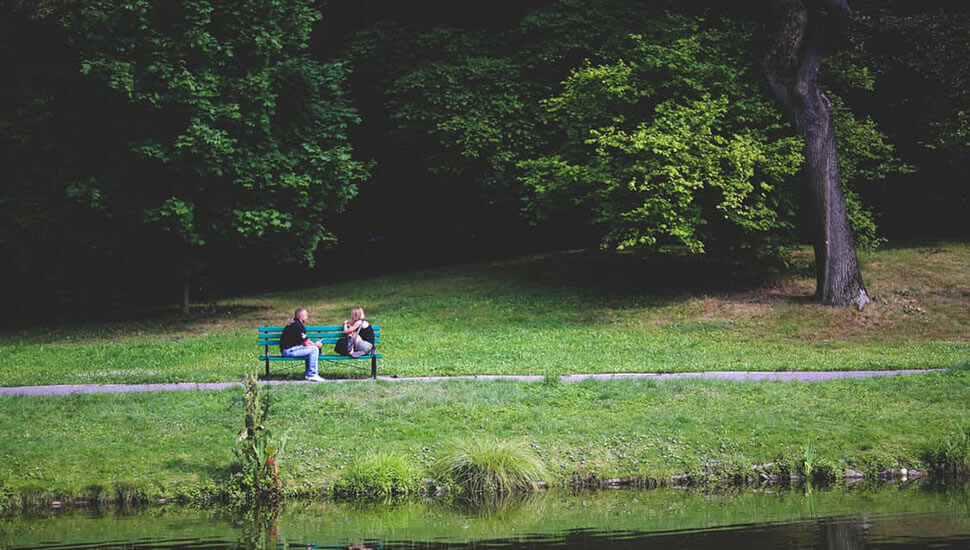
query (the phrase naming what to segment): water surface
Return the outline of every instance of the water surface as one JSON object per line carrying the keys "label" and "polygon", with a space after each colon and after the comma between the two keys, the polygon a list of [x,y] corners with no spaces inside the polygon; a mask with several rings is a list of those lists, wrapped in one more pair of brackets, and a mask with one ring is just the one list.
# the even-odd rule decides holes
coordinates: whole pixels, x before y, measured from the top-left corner
{"label": "water surface", "polygon": [[726,494],[706,494],[696,491],[605,491],[575,494],[553,491],[523,499],[485,503],[454,503],[419,501],[362,504],[340,503],[288,503],[280,509],[255,513],[197,509],[176,505],[155,506],[139,510],[54,510],[40,515],[3,518],[0,534],[0,547],[14,549],[149,549],[288,548],[315,549],[352,547],[425,549],[514,548],[546,549],[637,548],[740,548],[839,549],[878,548],[970,548],[970,490],[942,492],[891,486],[876,489],[842,488],[807,493],[802,490],[739,490]]}

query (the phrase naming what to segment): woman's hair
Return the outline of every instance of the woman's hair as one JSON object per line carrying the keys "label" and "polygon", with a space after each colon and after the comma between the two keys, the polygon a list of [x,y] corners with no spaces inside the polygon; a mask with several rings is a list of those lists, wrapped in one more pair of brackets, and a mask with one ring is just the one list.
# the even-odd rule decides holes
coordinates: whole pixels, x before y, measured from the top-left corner
{"label": "woman's hair", "polygon": [[352,323],[360,320],[365,319],[365,316],[362,307],[356,306],[351,309],[351,319],[350,319]]}

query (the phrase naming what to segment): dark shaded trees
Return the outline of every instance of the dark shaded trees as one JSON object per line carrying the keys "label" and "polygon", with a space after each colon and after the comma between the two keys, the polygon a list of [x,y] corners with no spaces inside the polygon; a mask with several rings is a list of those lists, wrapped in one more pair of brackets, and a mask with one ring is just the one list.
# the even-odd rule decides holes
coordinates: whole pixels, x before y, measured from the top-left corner
{"label": "dark shaded trees", "polygon": [[[625,247],[648,253],[686,254],[755,268],[787,256],[788,247],[810,240],[800,196],[810,187],[792,171],[811,147],[821,156],[804,166],[829,179],[815,204],[837,204],[830,194],[844,193],[846,215],[860,249],[880,243],[874,224],[892,226],[897,237],[920,232],[925,221],[963,220],[968,143],[966,4],[950,0],[857,0],[838,51],[826,56],[843,23],[844,3],[778,1],[784,9],[804,11],[804,26],[767,24],[803,35],[768,55],[783,101],[774,101],[763,67],[768,40],[753,21],[763,22],[765,3],[698,0],[530,0],[461,6],[439,0],[403,3],[380,0],[330,0],[321,24],[313,2],[86,2],[0,0],[0,54],[9,83],[0,92],[0,159],[5,167],[0,205],[0,254],[16,259],[17,287],[62,303],[101,292],[116,307],[166,284],[168,297],[178,272],[218,288],[253,271],[253,257],[269,270],[288,262],[310,264],[316,251],[340,239],[374,257],[416,261],[499,251],[514,253],[528,247]],[[832,142],[803,143],[804,129],[819,121],[793,116],[801,104],[834,113],[811,131],[818,138],[834,127],[839,171],[823,159]],[[819,296],[854,293],[825,289],[828,262],[840,256],[820,247]],[[800,96],[799,78],[819,69],[822,94]],[[378,159],[367,186],[356,189],[368,170],[351,155]],[[842,223],[840,250],[850,250],[851,236]],[[818,216],[819,235],[839,215]],[[778,106],[787,104],[792,123],[786,122]]]}
{"label": "dark shaded trees", "polygon": [[816,296],[822,303],[836,305],[855,305],[862,309],[870,300],[863,283],[839,174],[832,103],[819,88],[818,75],[821,62],[848,18],[847,0],[774,0],[773,5],[778,25],[764,63],[766,74],[777,99],[805,139],[805,160],[803,171],[814,211],[814,240],[817,285]]}
{"label": "dark shaded trees", "polygon": [[[61,173],[38,172],[11,182],[15,194],[26,195],[41,188],[52,197],[71,196],[71,211],[80,210],[112,227],[112,239],[96,239],[91,229],[100,225],[87,222],[71,228],[82,241],[123,251],[180,279],[182,313],[188,314],[190,280],[242,253],[255,253],[274,265],[295,262],[313,263],[317,250],[336,241],[329,226],[367,176],[367,164],[354,160],[346,132],[360,119],[341,89],[346,69],[339,63],[321,63],[310,58],[307,50],[312,28],[321,16],[311,0],[227,3],[204,0],[114,2],[93,0],[81,3],[51,1],[29,16],[59,23],[76,64],[69,80],[104,89],[110,108],[95,103],[79,106],[102,117],[107,129],[99,128],[97,117],[87,121],[86,134],[75,139],[112,143],[105,157],[67,163],[52,158]],[[64,223],[38,210],[32,222],[39,226]],[[35,165],[41,160],[26,153],[22,161]],[[21,123],[31,124],[31,113],[22,112]],[[60,146],[84,148],[85,144],[65,142]],[[34,246],[47,244],[42,233]]]}
{"label": "dark shaded trees", "polygon": [[[349,50],[357,78],[372,73],[382,93],[364,112],[385,112],[387,148],[419,147],[405,165],[427,170],[414,189],[433,181],[450,195],[449,210],[460,209],[465,230],[477,231],[474,222],[515,228],[521,210],[540,229],[554,228],[552,246],[596,246],[699,256],[744,274],[762,273],[778,266],[798,237],[798,188],[792,185],[804,146],[772,101],[759,61],[764,51],[756,24],[719,15],[669,13],[670,3],[599,0],[580,2],[561,1],[533,10],[500,30],[418,27],[385,22],[363,31]],[[843,162],[852,178],[868,179],[893,170],[891,148],[872,120],[857,118],[842,101],[836,122],[842,129]],[[855,194],[850,194],[849,217],[866,244],[877,242],[871,215]],[[492,206],[492,218],[466,215],[484,204]],[[423,209],[424,193],[419,203],[408,206],[412,213]]]}
{"label": "dark shaded trees", "polygon": [[885,235],[896,240],[935,238],[967,238],[970,234],[970,224],[964,223],[970,202],[970,151],[970,63],[970,3],[954,0],[853,0],[846,45],[834,56],[858,58],[872,82],[872,88],[847,95],[846,100],[864,109],[892,136],[899,155],[917,169],[890,178],[877,192],[864,195],[865,200],[880,212],[880,228]]}

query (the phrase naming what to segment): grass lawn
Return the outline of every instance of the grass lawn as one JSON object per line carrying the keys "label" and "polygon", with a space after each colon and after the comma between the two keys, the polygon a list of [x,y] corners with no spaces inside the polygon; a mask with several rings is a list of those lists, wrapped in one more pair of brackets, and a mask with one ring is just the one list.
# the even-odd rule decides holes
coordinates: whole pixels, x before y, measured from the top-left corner
{"label": "grass lawn", "polygon": [[[839,474],[847,467],[872,473],[891,467],[926,468],[920,459],[923,450],[960,431],[970,417],[970,368],[957,368],[945,373],[817,383],[622,380],[575,383],[452,380],[438,383],[370,381],[263,388],[272,398],[269,425],[278,435],[289,429],[289,446],[280,466],[289,487],[325,492],[347,466],[377,451],[406,457],[425,473],[444,449],[485,436],[526,443],[539,454],[554,485],[576,478],[638,475],[661,480],[682,473],[717,476],[771,461],[798,471],[810,442],[816,447],[815,463],[828,465]],[[171,392],[111,395],[95,394],[54,397],[0,396],[0,495],[47,489],[67,495],[90,492],[90,487],[130,486],[150,495],[171,497],[183,488],[226,479],[233,459],[232,444],[243,423],[241,389],[213,392]]]}
{"label": "grass lawn", "polygon": [[[762,287],[726,290],[711,285],[703,273],[669,267],[629,255],[568,252],[389,275],[298,290],[232,298],[196,309],[193,318],[183,321],[170,312],[132,313],[133,319],[98,323],[72,319],[10,332],[0,335],[0,385],[238,380],[246,370],[258,370],[255,326],[284,324],[297,304],[310,308],[313,323],[336,324],[348,316],[349,307],[359,303],[384,331],[382,374],[403,376],[469,374],[554,374],[600,372],[671,372],[717,370],[827,370],[947,367],[966,363],[970,357],[970,243],[940,243],[929,246],[888,249],[862,256],[865,277],[870,293],[879,299],[862,312],[811,304],[814,282],[807,249],[795,254],[793,276]],[[357,371],[341,365],[321,367],[324,376],[365,376],[368,368],[362,360]],[[275,372],[284,377],[300,377],[303,369],[296,363],[275,364]]]}

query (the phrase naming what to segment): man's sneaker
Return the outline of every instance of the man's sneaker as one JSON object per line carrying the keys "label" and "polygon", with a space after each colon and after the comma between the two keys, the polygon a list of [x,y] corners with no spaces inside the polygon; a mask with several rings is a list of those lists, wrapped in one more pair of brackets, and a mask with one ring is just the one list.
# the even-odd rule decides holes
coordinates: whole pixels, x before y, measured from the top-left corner
{"label": "man's sneaker", "polygon": [[318,375],[312,375],[314,376],[309,376],[305,377],[305,380],[315,382],[322,382],[326,380]]}

